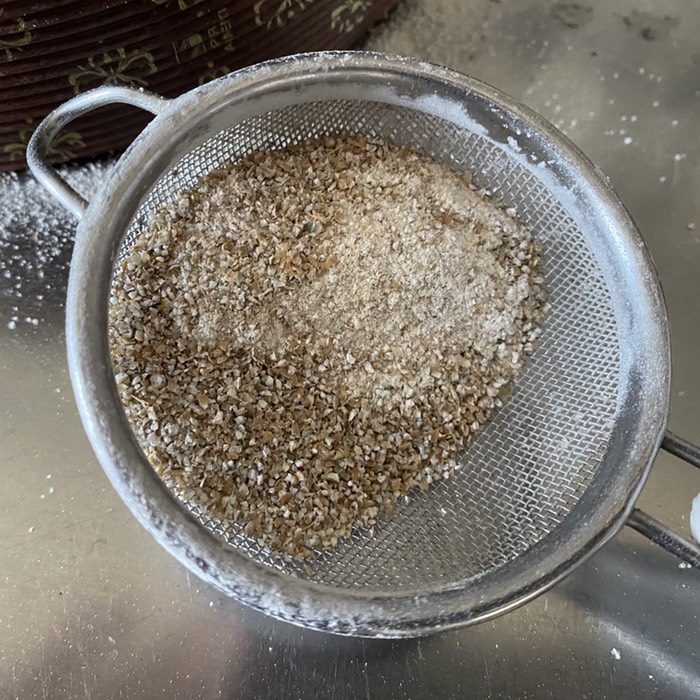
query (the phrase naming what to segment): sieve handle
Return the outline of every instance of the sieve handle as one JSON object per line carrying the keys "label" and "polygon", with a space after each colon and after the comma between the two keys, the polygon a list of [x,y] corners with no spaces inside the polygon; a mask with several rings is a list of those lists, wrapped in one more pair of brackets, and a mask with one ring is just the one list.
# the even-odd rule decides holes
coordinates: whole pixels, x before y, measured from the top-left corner
{"label": "sieve handle", "polygon": [[100,107],[115,103],[126,104],[141,108],[156,115],[162,111],[169,101],[155,94],[135,88],[123,86],[105,85],[78,95],[56,108],[41,122],[34,132],[27,146],[27,161],[29,168],[38,181],[68,210],[80,220],[89,203],[69,185],[47,161],[47,154],[56,135],[69,123],[79,117]]}
{"label": "sieve handle", "polygon": [[[635,508],[625,523],[689,565],[700,568],[700,547],[682,537],[662,523],[638,508]],[[664,436],[661,446],[666,451],[696,467],[700,468],[700,448],[667,430]]]}

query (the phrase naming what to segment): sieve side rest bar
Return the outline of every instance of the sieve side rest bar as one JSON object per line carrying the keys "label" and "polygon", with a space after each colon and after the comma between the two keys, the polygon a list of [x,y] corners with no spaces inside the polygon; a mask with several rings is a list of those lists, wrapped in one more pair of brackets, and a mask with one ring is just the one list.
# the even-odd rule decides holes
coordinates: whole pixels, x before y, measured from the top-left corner
{"label": "sieve side rest bar", "polygon": [[[682,537],[662,523],[638,508],[635,508],[625,523],[689,565],[700,568],[700,547]],[[700,448],[697,446],[667,430],[660,448],[700,469]]]}
{"label": "sieve side rest bar", "polygon": [[76,96],[56,108],[38,125],[27,146],[27,163],[32,173],[44,188],[48,191],[68,210],[80,219],[88,205],[87,201],[69,185],[47,161],[47,157],[54,139],[61,130],[72,121],[89,112],[106,105],[117,103],[132,105],[157,115],[165,108],[169,100],[144,90],[125,86],[105,85]]}
{"label": "sieve side rest bar", "polygon": [[666,431],[661,446],[664,450],[696,467],[700,468],[700,447],[699,447],[676,435],[670,431]]}
{"label": "sieve side rest bar", "polygon": [[625,523],[690,566],[700,568],[700,548],[677,534],[662,523],[638,508],[635,508]]}

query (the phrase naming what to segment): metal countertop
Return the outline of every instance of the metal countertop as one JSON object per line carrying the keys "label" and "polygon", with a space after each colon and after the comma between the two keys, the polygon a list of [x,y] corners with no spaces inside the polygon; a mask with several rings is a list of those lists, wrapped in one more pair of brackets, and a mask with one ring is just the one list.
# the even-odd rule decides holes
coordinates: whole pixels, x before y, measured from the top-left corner
{"label": "metal countertop", "polygon": [[[151,539],[113,492],[84,435],[72,397],[65,361],[63,303],[74,223],[25,175],[0,175],[0,466],[4,495],[0,523],[0,698],[489,698],[700,699],[700,572],[687,567],[628,528],[550,592],[512,613],[476,627],[409,641],[356,640],[302,630],[250,611],[193,578]],[[682,436],[700,443],[700,46],[700,4],[692,0],[574,3],[525,0],[405,0],[366,42],[369,48],[418,56],[468,73],[508,92],[544,115],[571,137],[609,177],[637,223],[656,262],[667,299],[672,329],[674,371],[670,427]],[[700,488],[700,472],[670,456],[660,454],[639,504],[688,538],[690,502]],[[74,167],[70,175],[83,187],[96,184],[108,165]]]}

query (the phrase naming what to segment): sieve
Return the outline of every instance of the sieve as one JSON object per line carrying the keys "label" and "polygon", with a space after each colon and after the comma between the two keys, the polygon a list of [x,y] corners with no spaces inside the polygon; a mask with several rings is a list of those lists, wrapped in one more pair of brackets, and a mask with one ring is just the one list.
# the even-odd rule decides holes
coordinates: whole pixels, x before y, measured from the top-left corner
{"label": "sieve", "polygon": [[[28,147],[28,162],[37,179],[80,219],[70,271],[66,311],[68,363],[78,406],[88,437],[107,475],[133,514],[173,556],[210,584],[250,606],[284,621],[341,634],[384,637],[416,636],[481,621],[510,610],[552,586],[628,523],[691,564],[700,565],[700,550],[633,506],[661,445],[699,467],[699,449],[664,430],[669,410],[670,352],[668,322],[660,284],[647,251],[630,216],[601,173],[563,135],[541,117],[492,87],[444,68],[413,59],[362,52],[329,52],[286,57],[235,72],[171,100],[128,87],[106,86],[77,96],[50,114],[37,129]],[[332,551],[319,553],[310,567],[276,557],[245,536],[178,498],[153,470],[130,428],[117,393],[108,342],[108,311],[114,269],[159,209],[208,172],[256,150],[277,148],[341,132],[380,138],[415,149],[459,171],[470,170],[477,185],[491,192],[496,205],[510,208],[543,246],[542,260],[551,306],[538,350],[527,360],[508,402],[462,452],[456,475],[399,502],[391,519],[381,518],[372,531],[358,530]],[[52,140],[67,122],[109,103],[126,103],[156,115],[121,158],[89,204],[45,162]]]}

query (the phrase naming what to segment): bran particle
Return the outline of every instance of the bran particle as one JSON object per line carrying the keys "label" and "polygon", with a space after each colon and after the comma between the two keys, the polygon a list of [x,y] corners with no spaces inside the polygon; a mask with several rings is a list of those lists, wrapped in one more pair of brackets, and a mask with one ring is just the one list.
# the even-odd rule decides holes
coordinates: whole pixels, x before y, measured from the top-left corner
{"label": "bran particle", "polygon": [[544,280],[539,267],[539,247],[525,228],[476,189],[469,173],[459,174],[411,150],[377,140],[339,135],[250,156],[208,174],[170,205],[159,210],[116,271],[111,306],[110,342],[118,391],[133,428],[156,471],[181,495],[230,528],[236,526],[274,553],[301,559],[334,546],[355,527],[373,527],[380,512],[390,515],[398,498],[414,487],[424,488],[454,472],[457,452],[504,401],[526,356],[535,348],[545,307]]}

